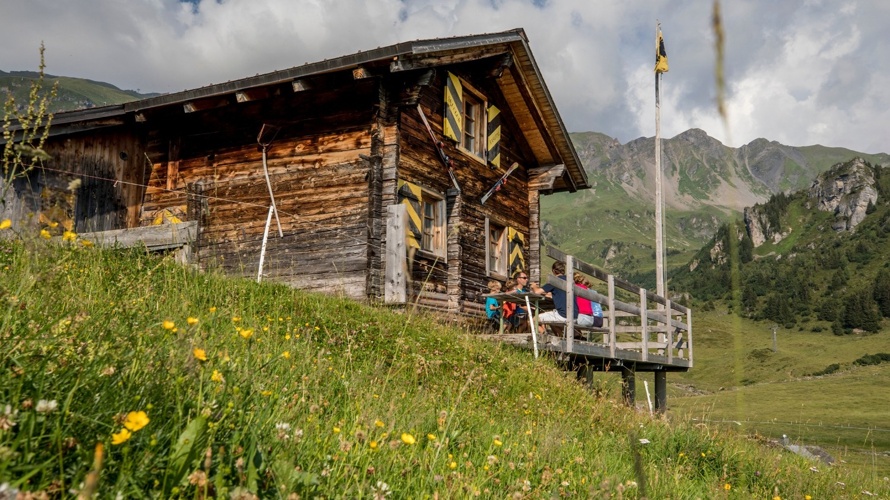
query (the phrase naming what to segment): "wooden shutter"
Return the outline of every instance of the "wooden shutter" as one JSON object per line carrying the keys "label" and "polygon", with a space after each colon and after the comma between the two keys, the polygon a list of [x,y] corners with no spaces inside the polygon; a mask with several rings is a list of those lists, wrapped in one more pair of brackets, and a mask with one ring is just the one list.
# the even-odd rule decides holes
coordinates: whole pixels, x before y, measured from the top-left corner
{"label": "wooden shutter", "polygon": [[486,157],[490,165],[494,168],[500,168],[500,155],[501,121],[501,116],[500,111],[496,106],[492,105],[487,108],[487,152]]}
{"label": "wooden shutter", "polygon": [[516,229],[507,227],[508,263],[508,275],[512,276],[518,271],[527,271],[524,253],[525,240],[523,234]]}
{"label": "wooden shutter", "polygon": [[407,214],[406,233],[406,242],[409,248],[420,249],[422,238],[422,220],[421,187],[406,181],[398,180],[398,188],[399,203],[405,205]]}
{"label": "wooden shutter", "polygon": [[461,83],[458,77],[448,71],[446,79],[445,94],[444,99],[445,103],[443,129],[444,136],[459,143],[462,136],[463,114],[462,87]]}

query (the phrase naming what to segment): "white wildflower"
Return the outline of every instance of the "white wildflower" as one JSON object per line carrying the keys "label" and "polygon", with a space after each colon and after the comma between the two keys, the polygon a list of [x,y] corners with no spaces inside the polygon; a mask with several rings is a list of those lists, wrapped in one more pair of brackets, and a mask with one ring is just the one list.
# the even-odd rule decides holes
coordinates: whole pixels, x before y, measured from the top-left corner
{"label": "white wildflower", "polygon": [[375,500],[381,500],[388,496],[392,494],[392,490],[390,488],[388,484],[382,481],[377,481],[376,486],[372,487],[372,493]]}
{"label": "white wildflower", "polygon": [[34,410],[39,413],[51,413],[55,411],[58,407],[58,402],[55,400],[49,400],[49,401],[41,399],[38,402]]}

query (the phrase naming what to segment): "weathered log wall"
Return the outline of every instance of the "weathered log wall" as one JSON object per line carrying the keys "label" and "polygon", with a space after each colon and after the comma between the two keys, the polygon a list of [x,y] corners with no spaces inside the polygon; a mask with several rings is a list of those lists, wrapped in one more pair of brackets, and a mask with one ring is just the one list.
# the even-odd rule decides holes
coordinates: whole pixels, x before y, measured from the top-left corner
{"label": "weathered log wall", "polygon": [[53,158],[17,180],[7,194],[7,203],[0,210],[1,217],[11,219],[16,226],[36,224],[47,227],[52,234],[66,230],[81,232],[110,230],[132,227],[137,224],[140,203],[143,190],[143,175],[149,171],[142,154],[143,145],[132,130],[117,130],[82,133],[47,141],[43,149]]}
{"label": "weathered log wall", "polygon": [[[246,108],[235,129],[219,129],[222,111],[209,112],[205,121],[192,122],[186,135],[168,137],[170,152],[153,166],[141,221],[146,226],[169,214],[183,220],[201,221],[195,255],[198,263],[205,268],[219,268],[230,274],[257,277],[263,236],[271,200],[263,168],[263,149],[255,139],[263,123],[270,124],[261,140],[266,146],[266,165],[283,236],[279,236],[277,220],[273,216],[263,261],[263,277],[304,289],[338,293],[355,298],[367,298],[369,215],[372,204],[370,186],[380,183],[379,166],[371,160],[372,85],[364,84],[347,99],[351,106],[339,102],[336,110],[322,106],[332,89],[322,90],[317,102],[281,98],[276,106],[262,103]],[[328,111],[337,117],[329,124],[322,119]]]}
{"label": "weathered log wall", "polygon": [[[484,230],[486,217],[501,225],[515,228],[524,235],[526,243],[526,262],[529,263],[529,202],[527,169],[536,165],[523,146],[523,139],[495,81],[481,73],[451,68],[452,72],[470,82],[472,86],[482,92],[490,103],[498,106],[502,112],[501,165],[500,169],[492,169],[481,160],[446,141],[446,152],[454,161],[454,170],[462,191],[457,200],[448,199],[449,214],[456,203],[458,219],[449,218],[447,230],[449,239],[448,258],[434,263],[428,256],[416,256],[412,272],[415,296],[421,287],[428,292],[447,293],[453,311],[476,313],[482,294],[487,293],[487,283],[491,278],[486,272],[486,235]],[[398,170],[398,177],[446,195],[452,185],[446,169],[442,164],[427,131],[413,107],[405,107],[400,116],[401,147]],[[447,72],[442,69],[421,95],[420,103],[437,137],[442,137],[444,79]],[[479,199],[503,174],[513,162],[519,162],[521,168],[515,171],[501,190],[482,205]],[[457,275],[449,277],[450,272],[456,268]]]}

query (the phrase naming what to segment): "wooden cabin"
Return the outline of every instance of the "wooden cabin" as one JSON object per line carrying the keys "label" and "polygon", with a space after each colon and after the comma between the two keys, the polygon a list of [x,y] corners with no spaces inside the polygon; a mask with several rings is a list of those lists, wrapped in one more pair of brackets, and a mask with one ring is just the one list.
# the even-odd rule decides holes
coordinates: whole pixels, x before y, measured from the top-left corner
{"label": "wooden cabin", "polygon": [[[2,215],[18,225],[60,223],[53,231],[72,230],[84,236],[157,234],[172,235],[169,245],[188,244],[188,260],[201,268],[277,281],[301,288],[390,303],[417,303],[455,313],[480,314],[488,280],[503,280],[521,268],[540,281],[540,195],[588,188],[587,177],[533,56],[523,29],[498,33],[407,42],[237,80],[118,105],[56,114],[46,148],[53,158],[14,185]],[[506,182],[485,201],[483,197],[509,172]]]}

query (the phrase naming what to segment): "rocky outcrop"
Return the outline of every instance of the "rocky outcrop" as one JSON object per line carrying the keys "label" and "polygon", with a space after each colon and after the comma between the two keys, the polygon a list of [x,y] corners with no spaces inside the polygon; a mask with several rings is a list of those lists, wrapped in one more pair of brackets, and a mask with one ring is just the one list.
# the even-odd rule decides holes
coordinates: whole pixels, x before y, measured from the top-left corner
{"label": "rocky outcrop", "polygon": [[865,218],[868,205],[876,203],[878,197],[874,175],[872,168],[862,158],[855,158],[848,162],[836,165],[819,176],[811,185],[808,192],[808,208],[815,208],[822,211],[834,212],[835,218],[831,227],[836,231],[854,231],[857,225]]}
{"label": "rocky outcrop", "polygon": [[780,231],[770,226],[767,216],[763,213],[761,204],[753,207],[746,207],[743,212],[743,217],[747,232],[750,237],[755,248],[758,247],[767,241],[770,241],[775,244],[780,242],[789,235],[791,230],[785,231]]}

